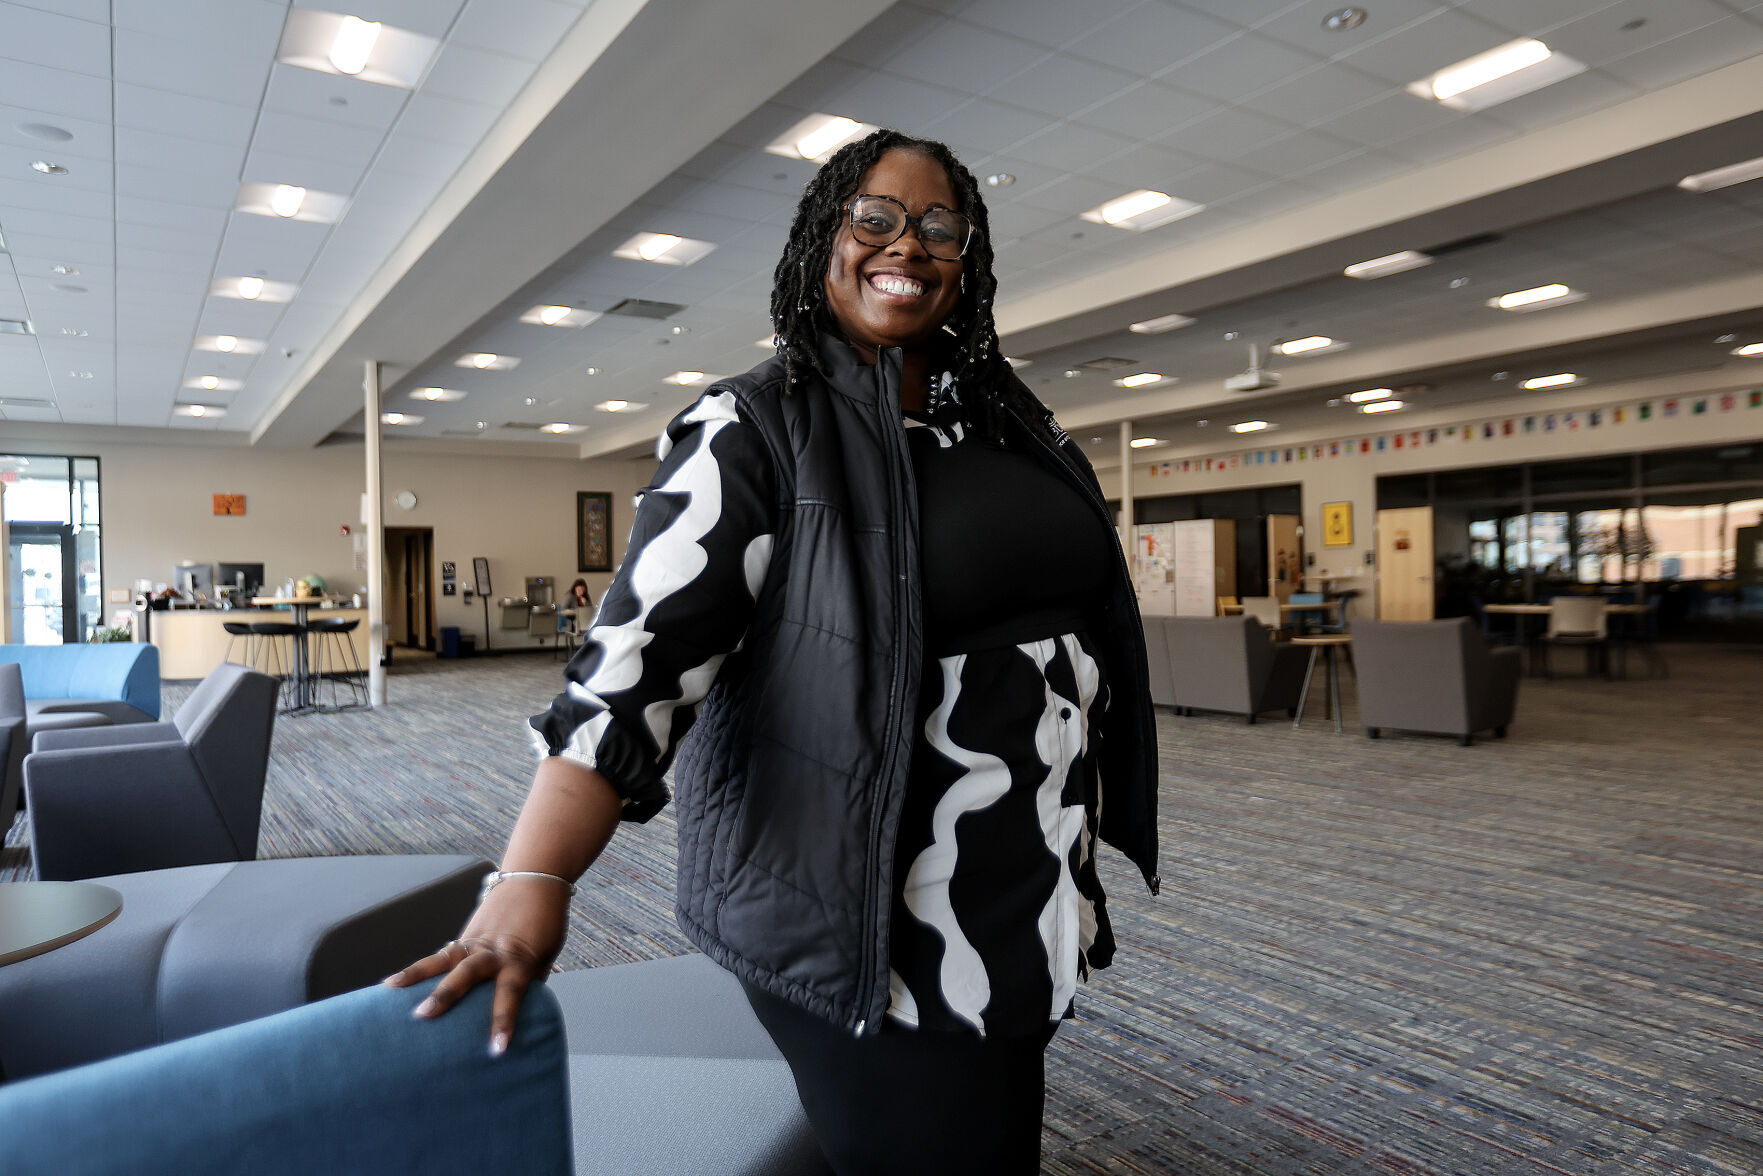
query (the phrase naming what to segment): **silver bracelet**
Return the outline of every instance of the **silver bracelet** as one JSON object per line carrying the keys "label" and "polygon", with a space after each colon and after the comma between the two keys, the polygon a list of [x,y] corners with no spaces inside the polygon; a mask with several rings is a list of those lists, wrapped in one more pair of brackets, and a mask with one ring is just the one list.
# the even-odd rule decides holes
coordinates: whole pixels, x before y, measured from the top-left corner
{"label": "silver bracelet", "polygon": [[550,879],[563,885],[572,897],[577,891],[577,885],[562,876],[544,872],[523,870],[504,871],[494,870],[484,876],[478,897],[480,904],[486,899],[492,889],[501,882],[508,879],[526,877]]}

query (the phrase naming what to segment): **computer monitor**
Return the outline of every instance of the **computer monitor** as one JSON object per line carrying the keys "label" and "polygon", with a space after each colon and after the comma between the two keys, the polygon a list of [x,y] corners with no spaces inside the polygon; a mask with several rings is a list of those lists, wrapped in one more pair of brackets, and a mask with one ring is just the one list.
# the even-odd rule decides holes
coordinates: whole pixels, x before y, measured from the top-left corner
{"label": "computer monitor", "polygon": [[217,581],[221,586],[233,589],[235,596],[239,596],[241,587],[244,595],[249,595],[264,585],[264,565],[260,563],[221,563],[218,567]]}
{"label": "computer monitor", "polygon": [[214,595],[214,565],[202,564],[180,565],[173,568],[171,585],[182,595],[191,598],[201,597],[210,598]]}

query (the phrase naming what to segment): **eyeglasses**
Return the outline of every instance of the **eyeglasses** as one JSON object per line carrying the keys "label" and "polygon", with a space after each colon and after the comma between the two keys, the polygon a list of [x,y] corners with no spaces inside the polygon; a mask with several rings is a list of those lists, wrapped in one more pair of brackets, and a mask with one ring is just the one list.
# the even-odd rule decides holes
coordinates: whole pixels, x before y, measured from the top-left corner
{"label": "eyeglasses", "polygon": [[930,257],[941,260],[956,260],[964,255],[976,232],[970,220],[963,214],[950,209],[932,208],[917,216],[911,216],[900,202],[888,196],[860,194],[848,203],[851,230],[856,241],[872,247],[884,247],[898,240],[908,228],[914,228],[921,246]]}

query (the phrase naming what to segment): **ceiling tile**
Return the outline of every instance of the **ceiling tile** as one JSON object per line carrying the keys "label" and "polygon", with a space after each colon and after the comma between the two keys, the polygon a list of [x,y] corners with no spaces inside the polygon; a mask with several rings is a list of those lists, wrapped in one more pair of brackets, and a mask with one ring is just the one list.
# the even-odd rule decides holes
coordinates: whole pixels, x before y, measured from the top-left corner
{"label": "ceiling tile", "polygon": [[1210,204],[1236,194],[1260,187],[1268,181],[1265,176],[1233,165],[1220,163],[1207,165],[1179,178],[1174,195],[1204,204]]}
{"label": "ceiling tile", "polygon": [[1170,4],[1148,3],[1127,11],[1072,41],[1065,51],[1145,76],[1160,74],[1176,62],[1197,55],[1240,31],[1240,26]]}
{"label": "ceiling tile", "polygon": [[1527,129],[1552,125],[1593,110],[1600,109],[1637,96],[1640,92],[1638,87],[1588,71],[1499,105],[1497,112],[1501,122]]}
{"label": "ceiling tile", "polygon": [[[809,108],[845,115],[863,122],[906,129],[921,127],[965,101],[970,95],[962,91],[928,83],[906,81],[891,74],[878,71],[859,71],[843,81],[836,91],[836,110],[822,106]],[[781,133],[789,124],[785,124],[777,129]]]}
{"label": "ceiling tile", "polygon": [[1339,60],[1360,70],[1399,85],[1404,85],[1466,58],[1493,48],[1511,39],[1504,30],[1453,11],[1445,11],[1405,27],[1362,48],[1343,55]]}
{"label": "ceiling tile", "polygon": [[936,24],[907,50],[877,62],[883,69],[903,77],[942,85],[957,84],[961,89],[979,93],[1048,58],[1050,51],[1045,47],[1022,39],[946,19]]}
{"label": "ceiling tile", "polygon": [[1316,66],[1322,59],[1253,33],[1245,33],[1214,47],[1202,56],[1185,62],[1161,79],[1183,89],[1226,103],[1233,103]]}
{"label": "ceiling tile", "polygon": [[[434,38],[442,38],[453,25],[464,4],[464,0],[350,0],[347,10],[365,20],[377,21]],[[487,5],[494,8],[494,0]]]}
{"label": "ceiling tile", "polygon": [[420,92],[410,98],[397,123],[396,131],[474,148],[502,114],[498,109]]}
{"label": "ceiling tile", "polygon": [[581,5],[545,0],[473,0],[453,27],[448,41],[536,62],[542,61],[557,47],[581,16]]}
{"label": "ceiling tile", "polygon": [[[115,78],[119,83],[164,87],[180,93],[211,100],[255,107],[260,102],[279,32],[279,20],[273,23],[227,22],[228,28],[209,30],[201,37],[164,36],[121,27],[114,32]],[[249,7],[240,6],[241,13],[265,7],[259,0],[249,0]],[[223,44],[225,52],[216,51]]]}
{"label": "ceiling tile", "polygon": [[107,22],[80,19],[13,4],[0,4],[0,58],[18,62],[54,62],[57,68],[102,78],[108,78],[110,67],[110,36]]}
{"label": "ceiling tile", "polygon": [[[111,163],[108,159],[77,159],[54,151],[51,145],[39,144],[34,146],[0,143],[0,176],[10,177],[8,182],[25,186],[17,191],[34,190],[52,207],[58,193],[70,190],[92,192],[106,192],[112,190]],[[69,173],[59,176],[42,175],[33,170],[33,163],[45,159],[66,166]]]}
{"label": "ceiling tile", "polygon": [[987,96],[996,100],[1057,117],[1062,117],[1094,105],[1098,105],[1137,84],[1132,75],[1067,55],[1056,55],[988,91]]}
{"label": "ceiling tile", "polygon": [[1763,26],[1726,23],[1696,30],[1606,64],[1600,71],[1647,90],[1655,90],[1699,74],[1763,53]]}
{"label": "ceiling tile", "polygon": [[0,71],[0,105],[19,107],[48,114],[66,115],[92,123],[108,123],[111,118],[111,85],[103,79],[73,72],[53,69],[26,62],[8,61]]}
{"label": "ceiling tile", "polygon": [[278,63],[272,68],[263,106],[267,110],[350,126],[387,130],[394,124],[411,92],[402,89]]}
{"label": "ceiling tile", "polygon": [[1391,94],[1390,84],[1342,65],[1325,65],[1313,69],[1243,102],[1246,108],[1300,125],[1314,124]]}
{"label": "ceiling tile", "polygon": [[221,102],[155,88],[117,83],[116,88],[117,125],[170,134],[244,149],[250,141],[257,117],[256,103]]}
{"label": "ceiling tile", "polygon": [[1433,129],[1457,125],[1463,117],[1460,113],[1398,90],[1383,98],[1314,124],[1317,129],[1365,144],[1374,146],[1389,143]]}
{"label": "ceiling tile", "polygon": [[1073,117],[1081,124],[1142,140],[1156,139],[1217,109],[1214,102],[1153,82],[1146,82],[1130,89],[1119,96]]}
{"label": "ceiling tile", "polygon": [[114,133],[118,165],[122,166],[182,173],[196,183],[236,184],[243,158],[242,150],[199,141],[174,134],[165,134],[133,127],[119,126]]}
{"label": "ceiling tile", "polygon": [[1270,175],[1287,176],[1329,164],[1360,151],[1359,145],[1313,130],[1295,133],[1244,153],[1236,162],[1245,167]]}
{"label": "ceiling tile", "polygon": [[923,127],[925,135],[948,142],[962,156],[980,156],[1002,152],[1046,129],[1050,122],[1048,116],[981,98],[972,100]]}
{"label": "ceiling tile", "polygon": [[1257,26],[1257,32],[1295,48],[1327,58],[1338,57],[1409,24],[1450,8],[1452,4],[1438,0],[1382,0],[1363,6],[1367,16],[1363,23],[1351,30],[1334,32],[1324,28],[1323,17],[1342,6],[1334,0],[1308,0]]}
{"label": "ceiling tile", "polygon": [[526,85],[533,73],[533,64],[522,59],[465,47],[450,43],[441,50],[421,86],[422,92],[500,107],[508,106]]}
{"label": "ceiling tile", "polygon": [[1181,0],[1180,7],[1191,9],[1246,27],[1254,26],[1294,6],[1295,0]]}
{"label": "ceiling tile", "polygon": [[112,154],[111,127],[107,122],[89,122],[64,115],[54,116],[47,121],[73,135],[69,141],[58,144],[47,144],[18,130],[18,125],[45,122],[44,112],[21,107],[0,105],[0,143],[34,146],[38,152],[51,151],[64,158],[109,160]]}
{"label": "ceiling tile", "polygon": [[6,226],[8,232],[22,228],[24,220],[22,213],[27,210],[39,213],[66,213],[80,217],[108,221],[111,197],[104,189],[77,187],[56,183],[52,176],[41,183],[33,182],[37,177],[31,180],[0,179],[0,207],[8,210]]}
{"label": "ceiling tile", "polygon": [[1455,156],[1514,136],[1517,132],[1486,120],[1466,119],[1448,127],[1436,128],[1417,135],[1403,138],[1388,144],[1385,149],[1398,156],[1420,162],[1430,162]]}
{"label": "ceiling tile", "polygon": [[[1550,47],[1595,67],[1679,35],[1723,21],[1740,23],[1737,17],[1710,0],[1672,0],[1668,5],[1652,0],[1622,0],[1552,30],[1546,40]],[[1625,27],[1638,20],[1644,22],[1637,28]]]}
{"label": "ceiling tile", "polygon": [[[252,159],[266,155],[295,156],[324,161],[331,165],[325,172],[331,175],[346,171],[357,180],[383,142],[384,134],[380,129],[347,126],[280,112],[264,111],[259,117],[257,131],[252,140]],[[306,185],[344,194],[354,189],[353,181],[347,187],[339,188],[316,184]],[[253,174],[248,163],[244,179],[264,179],[268,182],[291,182],[280,178],[272,179]]]}
{"label": "ceiling tile", "polygon": [[1133,149],[1133,141],[1101,131],[1081,127],[1075,124],[1065,124],[1042,132],[1010,147],[1011,153],[1035,163],[1070,172],[1082,171],[1113,155]]}
{"label": "ceiling tile", "polygon": [[977,0],[960,10],[960,20],[1029,39],[1050,47],[1059,47],[1083,35],[1098,23],[1137,5],[1141,0],[1088,0],[1083,4],[1023,4],[1018,0]]}
{"label": "ceiling tile", "polygon": [[1285,136],[1298,128],[1292,124],[1239,108],[1223,107],[1208,116],[1179,129],[1160,140],[1163,145],[1203,158],[1225,160],[1235,159],[1267,143]]}

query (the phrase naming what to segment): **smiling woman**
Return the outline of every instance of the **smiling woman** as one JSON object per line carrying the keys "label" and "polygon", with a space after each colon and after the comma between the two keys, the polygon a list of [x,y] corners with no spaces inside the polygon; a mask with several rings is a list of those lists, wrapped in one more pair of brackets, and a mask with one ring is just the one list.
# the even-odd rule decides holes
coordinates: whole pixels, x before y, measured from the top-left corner
{"label": "smiling woman", "polygon": [[1095,861],[1102,837],[1134,861],[1154,893],[1156,749],[1138,614],[1109,512],[1087,462],[1010,369],[997,346],[986,213],[973,177],[943,145],[881,130],[835,152],[805,189],[773,287],[777,354],[741,376],[715,379],[661,438],[660,467],[638,504],[626,555],[551,707],[531,721],[544,758],[502,864],[460,940],[405,970],[398,983],[449,972],[421,1013],[435,1016],[477,982],[499,981],[491,1049],[505,1042],[518,995],[557,956],[572,886],[621,821],[644,822],[671,799],[662,777],[672,763],[679,828],[678,915],[683,931],[741,981],[754,1010],[786,1058],[821,1147],[839,1173],[1037,1172],[1045,1050],[1090,970],[1109,965],[1115,948]]}

